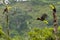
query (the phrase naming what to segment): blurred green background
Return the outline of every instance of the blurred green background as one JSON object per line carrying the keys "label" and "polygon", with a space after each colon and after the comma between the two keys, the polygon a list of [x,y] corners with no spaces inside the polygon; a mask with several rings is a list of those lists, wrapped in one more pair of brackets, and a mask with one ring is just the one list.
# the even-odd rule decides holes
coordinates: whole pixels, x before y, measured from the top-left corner
{"label": "blurred green background", "polygon": [[[17,39],[16,40],[21,36],[21,40],[25,40],[24,38],[26,37],[27,38],[27,32],[31,31],[31,29],[33,29],[33,28],[41,28],[41,29],[47,27],[47,28],[53,27],[53,15],[52,15],[52,11],[51,8],[49,7],[50,4],[54,4],[56,6],[57,13],[56,14],[57,14],[57,18],[58,18],[58,25],[60,25],[60,18],[59,17],[60,17],[60,14],[59,13],[60,13],[60,0],[27,0],[27,1],[18,1],[18,2],[14,1],[14,0],[9,0],[10,1],[10,4],[9,5],[10,7],[13,7],[9,11],[8,15],[9,15],[9,28],[10,28],[10,34],[11,34],[11,37],[14,37],[15,38],[15,35]],[[0,4],[0,25],[2,25],[4,31],[6,30],[6,15],[5,14],[3,14],[3,11],[6,5],[5,4]],[[48,20],[48,24],[46,24],[43,22],[42,21],[36,20],[38,17],[41,17],[42,14],[46,13],[48,15],[48,18],[46,20]],[[20,36],[17,35],[20,35]],[[18,36],[18,37],[17,36]],[[26,40],[27,40],[27,39]]]}

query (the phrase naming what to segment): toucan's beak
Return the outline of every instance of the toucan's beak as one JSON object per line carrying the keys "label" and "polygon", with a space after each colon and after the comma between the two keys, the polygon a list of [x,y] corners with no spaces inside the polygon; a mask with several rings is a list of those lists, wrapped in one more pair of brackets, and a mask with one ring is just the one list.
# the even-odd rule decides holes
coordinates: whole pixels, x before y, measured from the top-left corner
{"label": "toucan's beak", "polygon": [[55,9],[54,5],[48,5],[52,8],[50,9]]}
{"label": "toucan's beak", "polygon": [[6,5],[8,6],[6,6],[8,10],[9,10],[13,7]]}
{"label": "toucan's beak", "polygon": [[49,5],[54,12],[56,12],[56,9],[54,5]]}

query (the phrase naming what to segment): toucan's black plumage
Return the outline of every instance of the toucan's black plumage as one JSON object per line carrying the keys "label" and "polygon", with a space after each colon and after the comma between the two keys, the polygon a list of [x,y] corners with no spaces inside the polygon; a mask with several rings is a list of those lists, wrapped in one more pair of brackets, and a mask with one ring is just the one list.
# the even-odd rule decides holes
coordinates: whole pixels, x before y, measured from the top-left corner
{"label": "toucan's black plumage", "polygon": [[56,12],[56,8],[54,8],[53,11]]}
{"label": "toucan's black plumage", "polygon": [[3,12],[4,15],[5,12],[8,13],[8,8],[6,7]]}
{"label": "toucan's black plumage", "polygon": [[56,12],[56,9],[54,5],[51,5],[54,7],[53,11]]}
{"label": "toucan's black plumage", "polygon": [[39,18],[36,19],[39,20],[43,21],[47,18],[47,14],[44,14]]}

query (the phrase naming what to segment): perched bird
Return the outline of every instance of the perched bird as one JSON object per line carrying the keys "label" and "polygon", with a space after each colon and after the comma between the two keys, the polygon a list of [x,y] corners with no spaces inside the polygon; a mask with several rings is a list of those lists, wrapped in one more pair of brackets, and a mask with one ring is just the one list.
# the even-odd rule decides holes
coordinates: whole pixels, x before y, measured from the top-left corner
{"label": "perched bird", "polygon": [[10,6],[6,6],[6,7],[3,12],[3,15],[6,11],[7,14],[8,12],[11,7]]}
{"label": "perched bird", "polygon": [[44,19],[48,18],[47,17],[47,14],[43,14],[40,18],[37,18],[37,20],[40,20],[46,23],[47,25],[48,23],[48,21]]}
{"label": "perched bird", "polygon": [[4,15],[5,12],[8,13],[8,8],[6,7],[3,12]]}
{"label": "perched bird", "polygon": [[53,5],[49,5],[52,9],[55,13],[56,11],[56,9],[54,5],[52,4]]}

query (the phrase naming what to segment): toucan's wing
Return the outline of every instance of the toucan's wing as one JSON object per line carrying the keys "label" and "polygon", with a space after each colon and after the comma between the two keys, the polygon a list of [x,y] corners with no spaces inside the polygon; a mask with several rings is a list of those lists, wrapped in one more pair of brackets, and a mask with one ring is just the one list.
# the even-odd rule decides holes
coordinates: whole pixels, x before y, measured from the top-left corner
{"label": "toucan's wing", "polygon": [[42,21],[46,19],[47,18],[47,14],[43,14],[41,17],[41,19]]}
{"label": "toucan's wing", "polygon": [[39,18],[36,19],[39,20],[43,21],[47,18],[47,14],[44,14]]}
{"label": "toucan's wing", "polygon": [[43,14],[42,16],[46,18],[47,18],[47,14]]}

